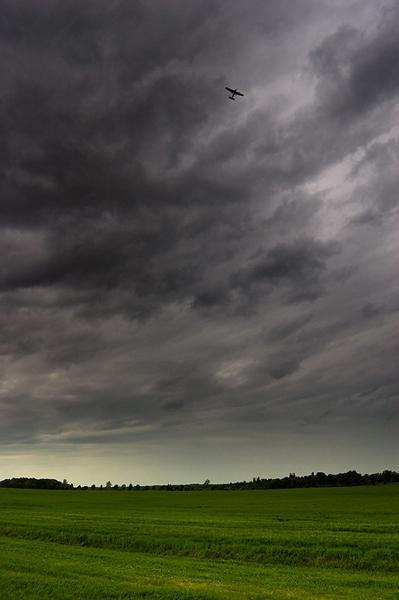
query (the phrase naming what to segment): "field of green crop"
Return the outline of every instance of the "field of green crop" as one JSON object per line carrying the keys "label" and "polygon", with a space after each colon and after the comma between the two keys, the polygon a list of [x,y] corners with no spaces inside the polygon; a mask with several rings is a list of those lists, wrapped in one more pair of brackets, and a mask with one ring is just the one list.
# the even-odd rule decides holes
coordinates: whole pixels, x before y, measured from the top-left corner
{"label": "field of green crop", "polygon": [[399,599],[399,485],[361,487],[250,491],[118,491],[111,490],[59,491],[0,489],[0,600],[39,599],[67,600],[126,599],[224,599],[233,600],[288,599]]}

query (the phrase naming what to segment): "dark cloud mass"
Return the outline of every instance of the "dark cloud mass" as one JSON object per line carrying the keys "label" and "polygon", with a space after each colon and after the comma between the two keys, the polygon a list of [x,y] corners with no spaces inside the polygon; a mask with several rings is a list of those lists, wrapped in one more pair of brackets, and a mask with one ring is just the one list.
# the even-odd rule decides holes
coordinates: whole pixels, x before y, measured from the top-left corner
{"label": "dark cloud mass", "polygon": [[[18,475],[66,477],[78,484],[111,479],[144,483],[168,481],[233,480],[255,476],[282,476],[289,472],[398,469],[394,435],[397,426],[398,190],[399,5],[397,0],[336,2],[303,0],[161,2],[5,0],[0,5],[0,228],[1,383],[0,434],[4,478]],[[246,95],[230,102],[225,85],[240,88]]]}

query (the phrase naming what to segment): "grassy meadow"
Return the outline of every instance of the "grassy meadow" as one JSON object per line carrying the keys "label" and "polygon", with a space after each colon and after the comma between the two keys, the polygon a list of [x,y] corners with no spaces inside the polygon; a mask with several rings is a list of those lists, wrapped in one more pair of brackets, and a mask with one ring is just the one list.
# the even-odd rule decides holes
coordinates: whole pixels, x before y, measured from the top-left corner
{"label": "grassy meadow", "polygon": [[306,599],[399,599],[399,485],[281,490],[205,491],[24,490],[0,488],[0,600],[39,599],[80,600],[144,598],[153,599]]}

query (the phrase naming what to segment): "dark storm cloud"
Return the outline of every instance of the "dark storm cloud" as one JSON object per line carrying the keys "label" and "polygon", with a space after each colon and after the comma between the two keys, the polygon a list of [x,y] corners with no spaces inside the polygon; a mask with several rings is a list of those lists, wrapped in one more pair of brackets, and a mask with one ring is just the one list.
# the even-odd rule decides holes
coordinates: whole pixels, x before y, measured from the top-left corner
{"label": "dark storm cloud", "polygon": [[[1,120],[0,124],[1,202],[0,318],[2,441],[17,442],[111,443],[163,439],[213,431],[234,437],[238,429],[261,432],[286,419],[283,430],[324,423],[334,431],[334,423],[391,416],[395,382],[393,320],[398,308],[393,289],[398,176],[395,107],[399,87],[397,3],[386,0],[381,8],[354,2],[344,8],[328,2],[210,2],[50,1],[4,0],[0,7]],[[224,85],[241,88],[246,95],[231,103]]]}
{"label": "dark storm cloud", "polygon": [[[18,64],[5,92],[3,131],[6,160],[1,217],[4,224],[14,228],[36,227],[44,236],[42,255],[24,261],[15,268],[10,262],[2,280],[2,289],[55,285],[97,290],[99,301],[106,302],[105,290],[121,288],[131,291],[131,300],[126,310],[135,314],[151,311],[162,303],[189,295],[192,279],[202,277],[199,261],[191,247],[196,246],[195,229],[203,236],[218,229],[217,221],[231,228],[230,203],[238,196],[233,184],[223,186],[192,173],[175,176],[173,172],[192,147],[198,130],[206,125],[211,109],[215,109],[215,81],[184,67],[198,51],[196,37],[205,35],[202,14],[208,23],[215,11],[205,2],[190,10],[181,10],[181,3],[157,15],[156,26],[148,40],[146,33],[154,14],[139,4],[133,8],[122,2],[109,9],[102,5],[85,7],[67,2],[60,11],[44,2],[33,15],[30,5],[16,7],[10,3],[3,4],[8,34],[4,36],[14,66]],[[21,54],[32,69],[20,68]],[[26,45],[32,50],[32,58],[26,55]],[[172,21],[175,35],[169,36]],[[146,310],[141,298],[148,299]]]}
{"label": "dark storm cloud", "polygon": [[[202,172],[201,158],[197,170],[181,167],[202,129],[209,124],[211,110],[220,110],[220,102],[215,106],[216,79],[196,75],[184,65],[199,54],[199,39],[209,36],[209,24],[221,11],[201,2],[192,10],[181,10],[181,3],[161,13],[148,41],[144,34],[154,15],[140,3],[132,9],[125,3],[116,3],[111,7],[66,3],[59,12],[46,3],[33,15],[28,5],[18,9],[6,2],[3,7],[8,25],[5,40],[15,53],[15,62],[27,45],[33,49],[36,63],[29,72],[18,70],[4,102],[4,126],[8,157],[4,186],[2,218],[8,226],[44,228],[45,256],[5,273],[3,289],[64,284],[75,289],[97,289],[99,301],[106,304],[106,290],[124,288],[133,294],[126,311],[139,314],[150,311],[166,302],[195,295],[194,305],[224,303],[226,291],[210,292],[213,284],[204,281],[204,289],[193,291],[193,281],[201,281],[210,261],[223,260],[223,254],[231,252],[231,244],[219,234],[218,223],[228,227],[230,239],[244,235],[237,225],[245,210],[239,200],[252,188],[251,180],[280,182],[301,181],[336,159],[336,152],[350,152],[353,146],[319,153],[320,144],[324,143],[325,124],[307,119],[295,133],[299,123],[289,124],[274,147],[278,154],[270,161],[270,146],[262,144],[262,165],[237,168],[229,160],[247,152],[259,120],[216,136],[216,142],[224,151],[215,153],[209,175]],[[209,242],[218,239],[214,257],[196,255],[198,243],[191,232],[200,225]],[[337,63],[336,46],[330,39],[313,52],[313,64]],[[303,131],[314,125],[312,138],[307,141]],[[273,3],[268,12],[274,23],[278,21]],[[344,60],[357,64],[348,49]],[[206,149],[205,168],[213,147]],[[31,37],[22,34],[29,22]],[[220,167],[227,168],[226,177],[221,179]],[[218,168],[217,182],[211,172]],[[169,35],[172,20],[175,36]],[[141,299],[149,298],[146,310]],[[365,41],[358,51],[368,47]]]}
{"label": "dark storm cloud", "polygon": [[251,259],[247,269],[242,270],[232,275],[232,285],[241,289],[244,294],[254,288],[265,286],[271,291],[272,286],[288,285],[290,289],[289,301],[298,302],[306,300],[315,300],[322,292],[321,279],[327,268],[326,259],[340,251],[336,243],[322,243],[317,240],[303,238],[294,240],[290,243],[280,243],[266,251],[261,249]]}
{"label": "dark storm cloud", "polygon": [[278,280],[286,278],[313,282],[319,280],[320,272],[326,269],[325,258],[334,253],[334,249],[331,244],[323,244],[315,240],[305,239],[300,239],[289,245],[281,243],[268,251],[265,257],[260,257],[251,271],[251,277],[253,281],[270,280]]}
{"label": "dark storm cloud", "polygon": [[216,285],[212,287],[210,286],[204,288],[197,293],[192,304],[196,307],[204,307],[221,306],[225,305],[228,301],[228,291],[220,286]]}
{"label": "dark storm cloud", "polygon": [[310,57],[317,74],[319,75],[318,92],[324,104],[334,117],[348,117],[359,116],[382,102],[392,99],[399,89],[399,70],[396,58],[399,50],[399,45],[397,37],[397,23],[399,14],[397,4],[393,3],[388,9],[383,11],[382,18],[376,31],[368,34],[354,27],[344,26],[331,36],[325,39],[316,50],[311,53]]}

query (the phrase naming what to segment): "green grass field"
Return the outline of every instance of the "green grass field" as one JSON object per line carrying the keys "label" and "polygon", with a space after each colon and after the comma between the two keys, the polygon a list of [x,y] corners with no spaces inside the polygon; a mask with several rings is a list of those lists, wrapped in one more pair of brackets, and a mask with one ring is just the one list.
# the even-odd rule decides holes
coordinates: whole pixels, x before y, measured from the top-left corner
{"label": "green grass field", "polygon": [[332,599],[399,599],[399,485],[361,487],[250,491],[195,491],[191,492],[87,490],[61,491],[0,489],[0,600],[38,599],[43,600],[127,598],[182,599]]}

